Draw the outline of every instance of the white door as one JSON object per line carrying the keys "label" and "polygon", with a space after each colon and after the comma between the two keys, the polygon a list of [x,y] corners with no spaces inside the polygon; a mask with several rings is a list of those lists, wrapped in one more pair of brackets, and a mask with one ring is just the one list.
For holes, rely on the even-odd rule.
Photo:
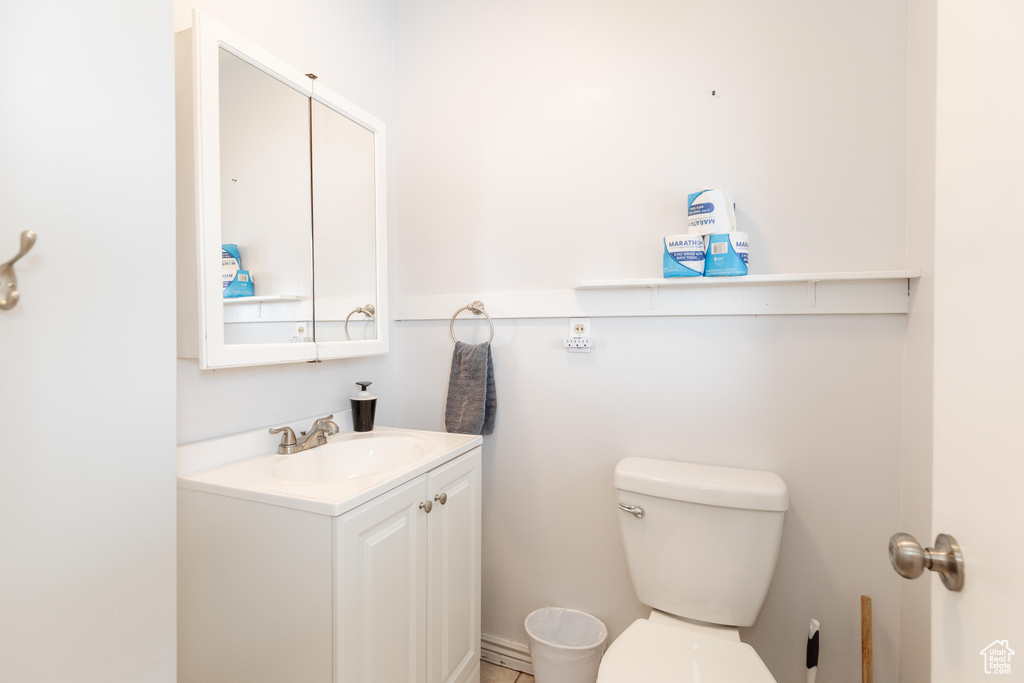
{"label": "white door", "polygon": [[33,249],[15,265],[20,302],[0,314],[0,681],[169,682],[175,679],[175,543],[174,172],[172,2],[58,0],[44,3],[0,2],[0,62],[4,70],[0,120],[0,264],[17,254],[22,230],[39,234]]}
{"label": "white door", "polygon": [[427,595],[426,591],[427,515],[419,506],[427,500],[427,482],[423,476],[340,517],[335,527],[336,605],[336,683],[425,683]]}
{"label": "white door", "polygon": [[938,3],[936,192],[933,533],[953,534],[964,550],[966,574],[962,593],[947,592],[935,576],[921,577],[932,582],[932,681],[943,683],[1024,679],[1024,439],[1019,429],[1024,419],[1024,296],[1020,262],[1024,254],[1024,46],[1024,5],[1017,0],[987,0],[968,3]]}
{"label": "white door", "polygon": [[480,448],[429,473],[428,485],[430,497],[434,504],[429,520],[428,611],[428,683],[464,683],[476,671],[479,659],[480,637],[481,485]]}

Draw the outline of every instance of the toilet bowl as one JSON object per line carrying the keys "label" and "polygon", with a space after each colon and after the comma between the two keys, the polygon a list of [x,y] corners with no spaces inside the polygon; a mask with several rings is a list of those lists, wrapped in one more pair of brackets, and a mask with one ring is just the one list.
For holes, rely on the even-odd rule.
{"label": "toilet bowl", "polygon": [[738,629],[731,629],[731,637],[712,628],[704,628],[694,625],[659,623],[654,613],[651,618],[637,620],[620,635],[604,655],[599,672],[598,683],[624,683],[628,681],[652,683],[777,683],[752,646],[739,641]]}
{"label": "toilet bowl", "polygon": [[753,625],[764,601],[776,566],[784,514],[788,507],[788,492],[783,481],[774,473],[641,458],[626,458],[617,465],[615,475],[621,530],[631,579],[640,601],[654,608],[648,618],[635,621],[609,646],[600,667],[597,683],[776,683],[774,678],[751,646],[740,641],[739,627]]}

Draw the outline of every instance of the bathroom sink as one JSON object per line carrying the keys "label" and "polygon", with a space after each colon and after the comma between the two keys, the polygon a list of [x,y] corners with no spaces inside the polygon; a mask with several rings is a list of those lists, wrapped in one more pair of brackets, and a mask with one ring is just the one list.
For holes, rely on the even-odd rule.
{"label": "bathroom sink", "polygon": [[341,482],[386,473],[409,464],[425,455],[430,448],[430,443],[425,439],[411,434],[395,434],[383,432],[363,435],[349,434],[329,439],[327,444],[297,454],[286,456],[272,471],[273,478],[283,482],[296,483]]}
{"label": "bathroom sink", "polygon": [[[481,436],[391,428],[378,426],[371,432],[360,433],[348,432],[329,436],[326,444],[291,455],[277,454],[277,439],[262,428],[178,447],[178,488],[182,489],[225,495],[257,502],[273,504],[325,515],[339,516],[385,492],[481,445]],[[300,421],[308,425],[313,417]]]}

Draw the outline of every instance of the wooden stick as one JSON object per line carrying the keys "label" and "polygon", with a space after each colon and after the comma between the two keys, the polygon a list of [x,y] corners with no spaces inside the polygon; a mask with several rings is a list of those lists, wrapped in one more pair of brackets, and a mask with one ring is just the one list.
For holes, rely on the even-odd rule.
{"label": "wooden stick", "polygon": [[862,648],[862,683],[872,683],[873,675],[872,634],[872,616],[871,597],[861,595],[861,626]]}

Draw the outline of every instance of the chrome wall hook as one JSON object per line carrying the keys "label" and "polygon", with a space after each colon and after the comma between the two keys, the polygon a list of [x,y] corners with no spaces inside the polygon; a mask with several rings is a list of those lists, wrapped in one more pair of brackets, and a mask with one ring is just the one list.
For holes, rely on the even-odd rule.
{"label": "chrome wall hook", "polygon": [[10,310],[18,303],[20,296],[17,287],[17,278],[13,266],[20,259],[32,248],[35,243],[37,236],[34,231],[26,230],[21,233],[21,246],[19,252],[11,259],[0,265],[0,310]]}

